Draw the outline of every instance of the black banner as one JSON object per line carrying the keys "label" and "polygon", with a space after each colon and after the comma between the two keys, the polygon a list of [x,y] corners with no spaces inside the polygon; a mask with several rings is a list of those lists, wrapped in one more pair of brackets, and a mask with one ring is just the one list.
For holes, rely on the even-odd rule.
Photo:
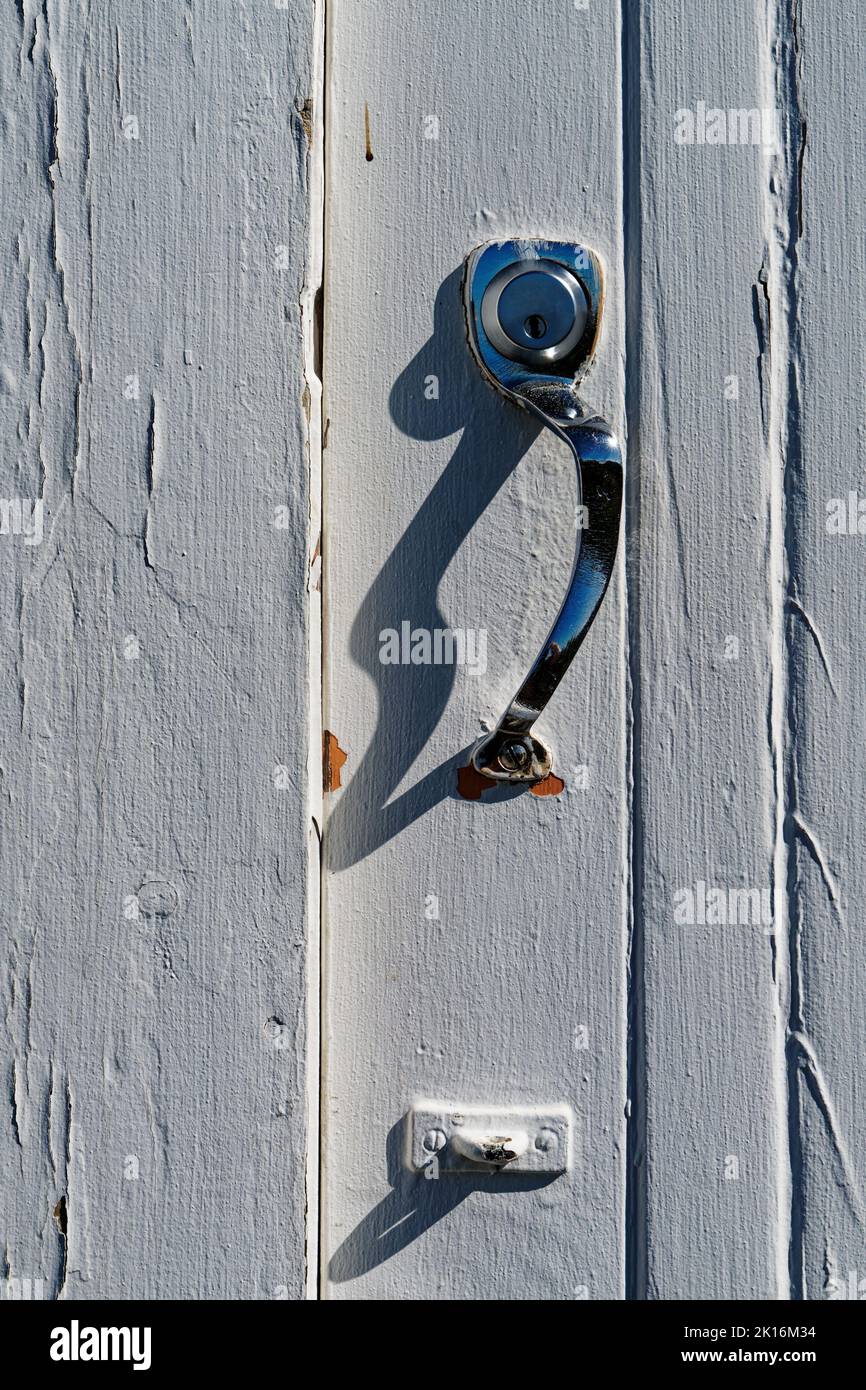
{"label": "black banner", "polygon": [[[46,1302],[20,1297],[0,1300],[0,1326],[7,1370],[14,1356],[17,1375],[34,1371],[62,1382],[70,1376],[92,1378],[104,1371],[154,1379],[189,1371],[220,1374],[268,1370],[288,1381],[310,1373],[301,1368],[312,1356],[320,1374],[343,1362],[353,1349],[369,1347],[369,1303],[361,1300],[330,1304],[274,1302]],[[665,1372],[673,1368],[759,1366],[774,1372],[802,1366],[827,1374],[856,1365],[864,1324],[859,1302],[577,1302],[556,1305],[557,1333],[566,1339],[553,1344],[538,1341],[537,1322],[525,1339],[518,1336],[511,1304],[471,1305],[471,1318],[481,1317],[485,1360],[496,1362],[495,1347],[483,1325],[487,1312],[508,1311],[507,1368],[513,1378],[515,1356],[547,1377],[553,1372],[548,1358],[565,1358],[555,1378],[578,1376],[582,1370]],[[341,1343],[339,1359],[331,1361],[331,1343],[315,1341],[322,1328],[345,1327],[351,1336],[357,1310],[366,1316],[361,1341]],[[418,1312],[437,1329],[462,1306],[452,1304],[444,1314],[432,1303],[419,1305]],[[430,1374],[445,1370],[426,1329],[424,1347],[433,1357]],[[386,1304],[388,1323],[405,1318],[405,1303]],[[460,1361],[469,1353],[461,1340]]]}

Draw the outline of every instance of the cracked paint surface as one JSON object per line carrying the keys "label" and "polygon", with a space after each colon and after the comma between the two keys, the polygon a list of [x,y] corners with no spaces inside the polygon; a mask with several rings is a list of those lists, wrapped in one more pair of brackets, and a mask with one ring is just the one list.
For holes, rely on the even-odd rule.
{"label": "cracked paint surface", "polygon": [[[5,175],[15,194],[0,209],[4,317],[0,328],[0,496],[44,501],[44,535],[39,545],[0,535],[0,577],[10,629],[4,651],[0,858],[10,900],[0,998],[5,1034],[0,1161],[0,1277],[40,1283],[46,1297],[274,1296],[301,1297],[307,1287],[307,958],[310,814],[301,774],[281,791],[273,768],[319,766],[319,735],[309,744],[310,557],[314,544],[300,297],[307,277],[313,5],[296,7],[290,35],[280,11],[268,8],[250,41],[243,17],[229,10],[213,25],[195,8],[23,0],[0,21]],[[271,1014],[291,1021],[292,1049],[263,1049],[258,1020]],[[232,1255],[214,1248],[213,1233],[226,1222],[236,1226]],[[153,895],[170,886],[172,911]]]}

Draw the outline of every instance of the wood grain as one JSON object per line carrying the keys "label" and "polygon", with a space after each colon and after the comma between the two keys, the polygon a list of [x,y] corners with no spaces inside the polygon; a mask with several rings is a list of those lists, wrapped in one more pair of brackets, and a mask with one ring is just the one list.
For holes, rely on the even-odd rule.
{"label": "wood grain", "polygon": [[150,4],[36,5],[7,6],[0,28],[5,177],[2,217],[2,495],[44,502],[44,534],[37,545],[11,533],[0,536],[6,639],[2,645],[2,861],[5,905],[3,1120],[0,1126],[0,1275],[41,1283],[45,1298],[297,1297],[304,1295],[308,1111],[307,1054],[308,894],[310,807],[307,791],[310,490],[301,308],[307,272],[313,7]]}
{"label": "wood grain", "polygon": [[863,380],[866,358],[861,307],[866,286],[866,259],[861,232],[866,155],[859,134],[866,109],[863,30],[839,4],[778,7],[779,93],[786,115],[779,215],[784,259],[777,313],[789,366],[778,387],[785,407],[781,432],[786,530],[785,636],[789,681],[784,723],[787,752],[785,847],[790,900],[789,941],[791,972],[788,1042],[793,1186],[790,1283],[795,1297],[863,1300],[866,1295],[866,1159],[864,1155],[863,1065],[866,1054],[866,968],[861,905],[866,877],[863,825],[866,808],[866,751],[863,738],[864,556],[866,533],[862,457]]}
{"label": "wood grain", "polygon": [[[629,206],[629,415],[630,629],[635,727],[635,967],[639,980],[634,1026],[637,1179],[633,1206],[634,1296],[654,1298],[773,1298],[787,1295],[787,1131],[785,1108],[783,988],[777,943],[763,906],[775,894],[774,663],[774,523],[768,437],[766,300],[769,150],[741,139],[727,112],[766,108],[770,52],[759,14],[743,7],[644,6],[629,32],[627,92],[633,104]],[[698,143],[699,105],[725,112],[724,143]],[[696,121],[695,142],[678,141],[689,129],[684,110]]]}
{"label": "wood grain", "polygon": [[[0,214],[0,568],[7,636],[0,648],[0,863],[5,901],[0,1111],[0,1291],[49,1298],[599,1299],[863,1298],[866,1282],[862,1085],[866,959],[857,910],[866,872],[864,812],[861,434],[866,256],[862,243],[864,36],[838,0],[757,0],[750,6],[461,4],[328,5],[327,160],[323,146],[324,3],[77,5],[23,0],[0,20],[0,118],[6,194]],[[489,791],[467,772],[469,747],[515,692],[565,590],[574,550],[576,492],[569,453],[485,385],[467,347],[459,283],[466,254],[481,241],[536,234],[588,242],[605,260],[608,292],[601,352],[583,394],[627,439],[625,550],[598,621],[538,728],[555,752],[545,796]],[[464,1105],[570,1104],[575,1116],[575,1166],[566,1178],[413,1176],[404,1165],[403,1116],[419,1096]],[[485,634],[485,660],[472,666],[382,664],[381,633],[404,624]],[[323,662],[328,825],[323,910],[323,1263],[318,1290],[319,844]],[[327,592],[324,654],[320,648],[319,564]]]}

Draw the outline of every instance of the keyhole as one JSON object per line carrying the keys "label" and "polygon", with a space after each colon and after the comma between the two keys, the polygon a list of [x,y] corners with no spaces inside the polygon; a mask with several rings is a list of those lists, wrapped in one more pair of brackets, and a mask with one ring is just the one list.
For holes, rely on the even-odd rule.
{"label": "keyhole", "polygon": [[526,318],[524,325],[525,332],[532,340],[537,340],[545,336],[547,329],[547,324],[543,317],[537,314],[532,314]]}

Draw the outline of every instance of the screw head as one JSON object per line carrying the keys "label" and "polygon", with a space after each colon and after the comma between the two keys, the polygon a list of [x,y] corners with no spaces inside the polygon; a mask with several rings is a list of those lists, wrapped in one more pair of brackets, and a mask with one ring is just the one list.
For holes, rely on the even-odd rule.
{"label": "screw head", "polygon": [[447,1141],[445,1133],[440,1129],[434,1128],[426,1132],[422,1140],[422,1147],[427,1152],[433,1154],[441,1150]]}
{"label": "screw head", "polygon": [[554,1149],[558,1144],[558,1135],[551,1129],[545,1128],[540,1130],[535,1140],[535,1145],[536,1149],[542,1152],[548,1152]]}
{"label": "screw head", "polygon": [[501,766],[508,771],[517,771],[523,769],[529,761],[530,753],[528,748],[522,743],[515,741],[503,746],[498,755]]}

